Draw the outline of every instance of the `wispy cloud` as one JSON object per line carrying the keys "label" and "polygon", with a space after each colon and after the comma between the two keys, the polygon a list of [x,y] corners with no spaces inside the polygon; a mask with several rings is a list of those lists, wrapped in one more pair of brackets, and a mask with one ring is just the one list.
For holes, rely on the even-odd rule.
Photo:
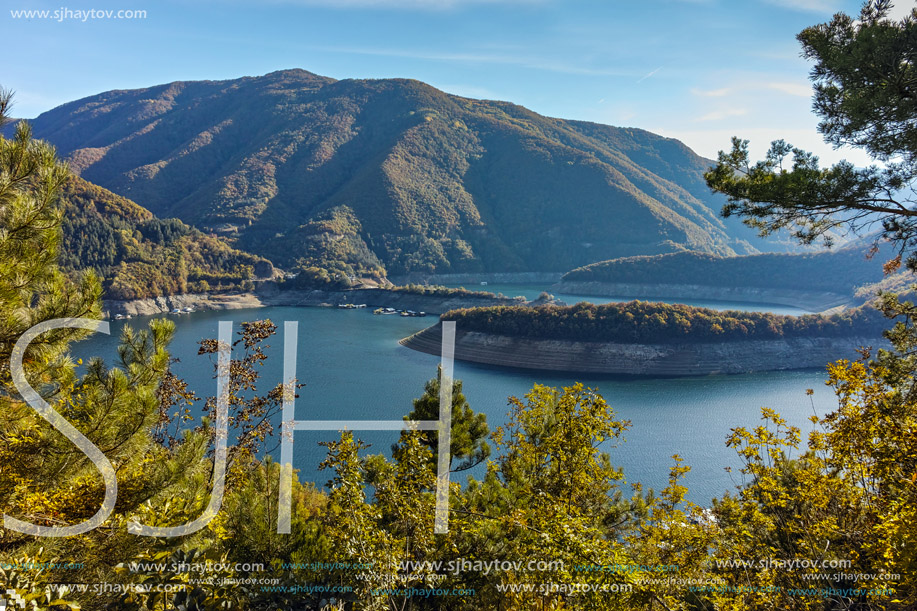
{"label": "wispy cloud", "polygon": [[467,6],[493,4],[540,4],[550,0],[272,0],[276,4],[290,4],[306,6],[317,6],[340,9],[371,8],[399,10],[424,10],[435,11],[459,8]]}
{"label": "wispy cloud", "polygon": [[783,7],[788,9],[807,12],[830,13],[835,12],[841,8],[840,3],[836,0],[765,0],[766,3]]}
{"label": "wispy cloud", "polygon": [[416,50],[338,46],[309,46],[308,48],[320,51],[382,57],[395,57],[422,60],[479,64],[506,65],[569,74],[589,76],[628,76],[633,73],[611,69],[597,69],[534,56],[510,55],[479,53],[456,53]]}
{"label": "wispy cloud", "polygon": [[768,88],[783,92],[789,95],[808,98],[812,96],[812,89],[810,85],[805,84],[782,82],[772,82],[764,84]]}
{"label": "wispy cloud", "polygon": [[[763,158],[772,140],[784,139],[793,145],[809,151],[816,152],[823,163],[835,163],[845,158],[854,164],[864,167],[874,162],[860,149],[843,148],[835,149],[825,145],[820,134],[815,129],[807,128],[790,129],[783,125],[755,126],[750,125],[742,128],[738,135],[750,140],[750,152],[752,160]],[[664,136],[679,139],[700,155],[708,159],[715,159],[718,151],[730,149],[730,138],[737,135],[735,128],[722,128],[713,126],[693,129],[666,129],[660,126],[646,125],[646,129]]]}
{"label": "wispy cloud", "polygon": [[[830,15],[839,11],[844,10],[843,4],[838,0],[764,0],[766,3],[798,11],[820,13]],[[887,16],[894,20],[900,20],[911,14],[914,6],[913,0],[895,0],[893,5]],[[857,17],[860,14],[858,9],[846,10],[844,12],[853,17]]]}
{"label": "wispy cloud", "polygon": [[728,108],[713,111],[695,119],[696,122],[702,122],[723,120],[724,119],[735,116],[741,116],[747,114],[747,109],[741,108]]}
{"label": "wispy cloud", "polygon": [[700,97],[718,97],[734,96],[743,92],[767,90],[774,90],[791,96],[808,98],[812,96],[812,90],[810,85],[806,83],[797,83],[781,81],[748,80],[741,82],[733,82],[729,86],[713,89],[703,89],[695,87],[690,90],[691,94]]}
{"label": "wispy cloud", "polygon": [[728,86],[723,88],[716,89],[710,90],[704,90],[697,88],[692,88],[690,92],[694,95],[704,97],[722,97],[728,94],[732,91]]}
{"label": "wispy cloud", "polygon": [[663,66],[659,66],[636,81],[636,83],[639,83],[653,76],[661,70]]}

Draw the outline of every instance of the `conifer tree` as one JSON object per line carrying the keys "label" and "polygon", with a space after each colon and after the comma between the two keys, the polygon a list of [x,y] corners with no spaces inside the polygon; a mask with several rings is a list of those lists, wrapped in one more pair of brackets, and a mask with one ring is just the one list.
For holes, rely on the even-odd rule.
{"label": "conifer tree", "polygon": [[805,244],[821,239],[830,244],[833,232],[869,230],[878,225],[882,236],[895,243],[911,268],[917,269],[917,202],[913,190],[917,170],[917,10],[898,22],[887,17],[892,6],[891,0],[871,0],[865,3],[858,19],[840,12],[829,22],[806,28],[798,36],[805,57],[816,62],[811,72],[815,93],[812,107],[821,120],[818,128],[826,142],[836,147],[849,146],[863,150],[880,164],[861,169],[846,161],[822,168],[817,157],[782,140],[773,142],[764,160],[751,163],[747,140],[733,138],[732,151],[719,153],[718,164],[705,175],[709,187],[728,196],[723,216],[738,216],[765,235],[785,228]]}
{"label": "conifer tree", "polygon": [[[34,600],[40,609],[74,593],[48,585],[57,581],[76,582],[86,578],[112,578],[115,564],[141,552],[151,541],[127,533],[127,521],[133,518],[185,523],[206,496],[206,436],[190,435],[181,446],[170,449],[154,441],[152,434],[174,397],[161,394],[161,381],[169,375],[170,358],[166,349],[174,330],[172,322],[156,321],[145,331],[125,330],[118,368],[109,368],[99,359],[92,360],[81,378],[68,354],[72,342],[88,333],[84,330],[63,328],[42,333],[32,341],[22,358],[26,380],[50,406],[87,437],[112,463],[119,485],[115,511],[96,529],[72,537],[38,537],[0,526],[0,584]],[[0,137],[0,513],[37,526],[65,526],[81,523],[98,512],[106,492],[100,473],[84,453],[26,403],[14,384],[9,358],[18,339],[36,324],[59,318],[100,318],[100,284],[90,273],[74,281],[57,268],[61,223],[58,193],[70,174],[48,144],[33,139],[28,124],[19,122],[11,139]],[[65,571],[22,569],[23,562],[80,563],[81,569]],[[7,91],[0,93],[0,124],[6,123],[12,97]],[[107,602],[89,595],[87,609]]]}

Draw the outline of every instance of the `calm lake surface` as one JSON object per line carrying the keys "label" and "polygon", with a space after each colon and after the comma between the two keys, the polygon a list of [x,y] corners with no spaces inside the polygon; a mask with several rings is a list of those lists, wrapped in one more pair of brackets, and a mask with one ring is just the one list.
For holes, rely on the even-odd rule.
{"label": "calm lake surface", "polygon": [[[719,310],[764,311],[776,314],[797,316],[812,312],[795,307],[772,304],[755,304],[744,302],[689,300],[680,298],[672,302],[699,307],[707,307]],[[544,285],[530,284],[513,284],[491,283],[484,285],[466,283],[462,284],[447,284],[446,287],[457,288],[461,287],[474,291],[488,291],[496,294],[501,293],[508,297],[523,296],[529,300],[537,299],[541,292],[546,291]],[[546,289],[557,299],[571,305],[584,301],[598,304],[627,302],[635,300],[652,301],[666,301],[658,298],[649,299],[638,296],[616,297],[583,296],[557,292]]]}
{"label": "calm lake surface", "polygon": [[[824,385],[825,370],[817,370],[659,379],[571,374],[504,369],[455,361],[455,377],[464,381],[464,392],[472,408],[485,413],[492,429],[506,421],[508,395],[522,396],[536,383],[560,387],[579,382],[598,389],[620,417],[633,422],[624,443],[610,450],[613,465],[622,466],[629,482],[639,482],[659,490],[665,485],[672,454],[680,454],[692,468],[685,481],[691,500],[702,505],[740,483],[735,452],[725,447],[724,440],[734,426],[757,427],[762,406],[772,407],[805,432],[811,429],[807,417],[832,411],[836,406],[832,391]],[[199,340],[216,337],[219,320],[233,321],[236,332],[241,322],[269,318],[280,328],[270,345],[268,363],[262,370],[262,392],[281,382],[282,333],[283,321],[299,320],[298,379],[307,385],[301,389],[296,409],[296,419],[399,419],[410,411],[412,399],[422,394],[424,383],[435,375],[439,357],[419,353],[400,346],[398,340],[437,322],[435,317],[405,318],[394,316],[374,316],[371,310],[276,307],[222,312],[203,312],[169,317],[177,325],[171,352],[180,360],[175,369],[202,398],[216,393],[212,361],[196,354]],[[297,431],[294,467],[301,470],[300,478],[323,485],[331,475],[316,469],[326,453],[317,442],[339,437],[336,433]],[[97,334],[73,346],[74,357],[102,356],[110,364],[115,362],[119,334],[124,324],[144,328],[152,318],[136,317],[129,321],[111,321],[111,336]],[[369,452],[387,454],[398,433],[364,431],[357,435],[373,445]],[[720,309],[768,309],[759,305],[706,302],[697,304]],[[487,288],[511,295],[526,293],[495,285]],[[807,388],[815,389],[814,397],[806,397]],[[726,465],[734,468],[732,475],[723,471]],[[268,446],[279,443],[278,432]]]}

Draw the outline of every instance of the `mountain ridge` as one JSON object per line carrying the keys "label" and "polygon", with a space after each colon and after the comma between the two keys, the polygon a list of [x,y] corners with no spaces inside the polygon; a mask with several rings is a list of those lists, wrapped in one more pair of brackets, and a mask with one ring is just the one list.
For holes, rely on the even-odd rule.
{"label": "mountain ridge", "polygon": [[642,130],[545,117],[514,103],[458,97],[412,79],[334,79],[295,69],[221,81],[181,81],[140,89],[110,91],[71,102],[42,114],[32,122],[36,135],[53,143],[84,178],[138,202],[158,216],[174,216],[288,268],[314,266],[345,274],[565,271],[596,261],[624,256],[693,250],[726,256],[786,248],[754,238],[754,231],[716,213],[723,200],[708,191],[701,175],[709,164],[682,143]]}

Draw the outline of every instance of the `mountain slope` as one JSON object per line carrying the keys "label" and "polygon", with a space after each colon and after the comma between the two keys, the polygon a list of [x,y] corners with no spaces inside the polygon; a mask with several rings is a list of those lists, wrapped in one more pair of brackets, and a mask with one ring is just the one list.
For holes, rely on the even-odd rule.
{"label": "mountain slope", "polygon": [[74,178],[67,183],[60,196],[63,214],[60,262],[63,269],[70,271],[91,269],[102,279],[105,299],[134,299],[192,292],[249,289],[255,276],[270,276],[272,269],[270,263],[261,258],[231,248],[218,238],[206,235],[176,219],[157,219],[147,210],[129,200],[79,178]]}
{"label": "mountain slope", "polygon": [[136,201],[161,217],[170,216],[231,238],[238,247],[268,257],[279,265],[314,264],[356,271],[384,269],[395,275],[415,271],[563,271],[596,261],[624,256],[693,250],[728,255],[772,248],[743,226],[717,218],[723,200],[708,193],[701,175],[708,163],[679,142],[642,131],[544,117],[510,103],[461,99],[412,80],[333,80],[297,69],[227,81],[179,82],[139,90],[107,92],[67,104],[41,115],[33,123],[36,135],[53,143],[83,177]]}
{"label": "mountain slope", "polygon": [[883,274],[883,263],[892,258],[896,252],[885,243],[875,252],[860,242],[837,250],[814,253],[787,253],[726,257],[694,252],[628,257],[595,263],[572,270],[563,276],[562,283],[594,283],[636,285],[696,285],[702,287],[715,287],[769,289],[787,289],[805,291],[828,291],[861,302],[871,299],[879,288],[888,290],[907,287],[911,273],[900,272],[886,278]]}

